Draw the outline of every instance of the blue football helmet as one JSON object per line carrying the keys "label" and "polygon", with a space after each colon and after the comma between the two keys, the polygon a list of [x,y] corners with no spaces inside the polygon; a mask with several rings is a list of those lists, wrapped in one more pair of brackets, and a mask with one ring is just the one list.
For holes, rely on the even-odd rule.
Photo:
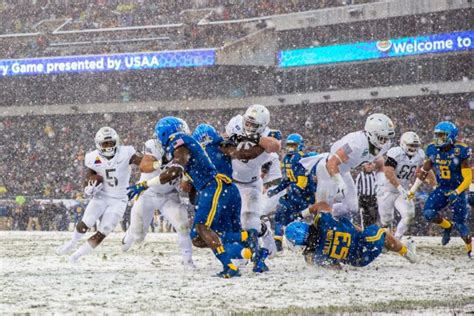
{"label": "blue football helmet", "polygon": [[456,125],[451,122],[447,121],[444,121],[437,124],[434,129],[434,134],[433,143],[438,147],[442,147],[450,144],[454,144],[456,141],[458,134],[458,130],[456,126]]}
{"label": "blue football helmet", "polygon": [[309,224],[302,222],[296,221],[291,223],[286,227],[285,232],[285,236],[289,243],[290,242],[292,245],[297,246],[305,246],[307,243],[307,241],[309,233]]}
{"label": "blue football helmet", "polygon": [[297,150],[300,151],[304,150],[304,140],[302,136],[300,134],[294,133],[287,136],[286,143],[288,145],[296,144],[297,146]]}
{"label": "blue football helmet", "polygon": [[193,133],[192,136],[196,141],[203,145],[211,144],[217,142],[222,141],[222,138],[214,127],[208,124],[201,124],[196,127],[196,128]]}
{"label": "blue football helmet", "polygon": [[187,125],[183,120],[176,117],[169,116],[163,118],[158,121],[155,127],[155,135],[157,139],[161,143],[163,148],[167,147],[169,143],[169,139],[171,135],[176,133],[181,132],[185,133]]}

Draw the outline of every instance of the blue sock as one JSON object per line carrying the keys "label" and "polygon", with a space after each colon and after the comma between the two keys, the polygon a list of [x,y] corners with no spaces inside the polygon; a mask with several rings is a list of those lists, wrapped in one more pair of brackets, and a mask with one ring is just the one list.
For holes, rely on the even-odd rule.
{"label": "blue sock", "polygon": [[275,236],[283,236],[283,225],[280,223],[275,223]]}
{"label": "blue sock", "polygon": [[250,229],[246,232],[248,232],[248,237],[247,244],[250,249],[251,249],[252,253],[258,253],[259,248],[258,237],[258,231],[255,229]]}
{"label": "blue sock", "polygon": [[236,266],[231,262],[231,259],[228,252],[226,252],[224,246],[220,246],[215,249],[213,249],[213,251],[216,257],[222,264],[224,268],[225,269],[230,268],[234,270],[237,270]]}

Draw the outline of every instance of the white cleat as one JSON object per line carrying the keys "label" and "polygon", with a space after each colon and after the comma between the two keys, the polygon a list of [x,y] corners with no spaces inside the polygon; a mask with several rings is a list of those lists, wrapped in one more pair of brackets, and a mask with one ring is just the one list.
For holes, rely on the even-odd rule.
{"label": "white cleat", "polygon": [[197,268],[192,259],[187,259],[189,260],[183,260],[182,262],[182,266],[183,264],[184,269],[189,271],[196,270]]}
{"label": "white cleat", "polygon": [[122,245],[121,248],[123,252],[127,252],[130,249],[134,242],[134,239],[126,234],[123,238],[121,242]]}
{"label": "white cleat", "polygon": [[266,231],[264,235],[260,237],[262,241],[263,247],[264,248],[266,248],[269,252],[269,253],[268,257],[271,258],[275,256],[277,252],[277,246],[276,246],[272,230],[271,229],[270,220],[266,219],[262,221],[264,223],[266,227]]}
{"label": "white cleat", "polygon": [[414,243],[415,242],[409,241],[407,243],[406,242],[407,252],[404,257],[411,263],[417,263],[418,259],[418,257],[416,254],[416,247]]}
{"label": "white cleat", "polygon": [[64,244],[56,248],[55,253],[58,255],[64,255],[72,251],[74,248],[76,244],[70,241],[69,241]]}
{"label": "white cleat", "polygon": [[79,256],[75,256],[74,254],[70,256],[69,259],[69,263],[74,265],[78,264],[80,256],[79,258]]}

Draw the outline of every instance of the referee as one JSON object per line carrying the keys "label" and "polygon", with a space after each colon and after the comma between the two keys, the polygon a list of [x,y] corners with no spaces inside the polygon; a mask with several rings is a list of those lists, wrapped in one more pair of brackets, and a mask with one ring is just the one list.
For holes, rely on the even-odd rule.
{"label": "referee", "polygon": [[359,201],[359,207],[361,214],[361,226],[366,227],[376,223],[378,214],[378,208],[376,194],[376,179],[374,169],[375,171],[375,165],[372,163],[365,163],[362,167],[362,171],[358,175],[356,179],[356,183]]}

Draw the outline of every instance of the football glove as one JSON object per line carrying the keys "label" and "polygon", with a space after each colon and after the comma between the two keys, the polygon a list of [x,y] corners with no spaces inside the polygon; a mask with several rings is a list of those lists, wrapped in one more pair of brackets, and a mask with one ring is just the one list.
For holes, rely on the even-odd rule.
{"label": "football glove", "polygon": [[89,180],[88,183],[88,185],[84,188],[84,192],[86,196],[95,196],[103,187],[103,183],[101,183],[97,184],[97,180],[91,181],[93,180]]}
{"label": "football glove", "polygon": [[148,186],[146,181],[143,181],[141,182],[131,186],[127,187],[128,192],[127,193],[129,200],[132,200],[134,198],[138,199],[139,195],[148,188]]}
{"label": "football glove", "polygon": [[253,143],[257,145],[259,144],[261,137],[261,136],[262,135],[254,133],[256,134],[252,134],[248,135],[245,137],[248,141]]}

